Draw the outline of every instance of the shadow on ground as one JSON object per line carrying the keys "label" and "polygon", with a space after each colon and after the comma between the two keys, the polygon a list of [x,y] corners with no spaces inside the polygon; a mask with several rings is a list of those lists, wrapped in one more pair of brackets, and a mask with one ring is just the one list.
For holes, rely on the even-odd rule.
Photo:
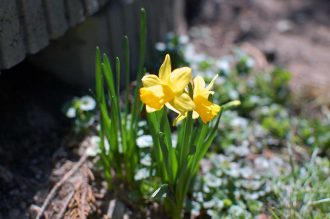
{"label": "shadow on ground", "polygon": [[7,71],[3,71],[0,76],[0,195],[0,219],[28,218],[28,209],[31,203],[38,203],[35,197],[44,196],[40,192],[45,191],[45,196],[49,187],[49,179],[56,160],[65,153],[65,156],[71,156],[69,151],[63,152],[63,140],[70,131],[70,122],[62,115],[61,108],[63,103],[74,95],[79,93],[79,90],[67,85],[48,74],[37,69],[26,62],[23,63]]}

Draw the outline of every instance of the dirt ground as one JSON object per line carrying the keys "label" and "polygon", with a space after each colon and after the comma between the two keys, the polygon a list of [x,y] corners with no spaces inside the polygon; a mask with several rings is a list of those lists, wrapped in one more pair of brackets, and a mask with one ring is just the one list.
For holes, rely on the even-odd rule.
{"label": "dirt ground", "polygon": [[204,34],[192,38],[195,45],[202,51],[214,56],[220,56],[228,54],[233,48],[242,45],[249,48],[254,47],[261,51],[265,56],[269,63],[282,66],[288,69],[293,73],[293,77],[291,85],[296,94],[310,96],[311,100],[316,98],[323,103],[330,104],[330,74],[329,70],[330,64],[330,2],[325,0],[224,0],[202,0],[201,9],[199,16],[191,21],[192,25],[200,28]]}
{"label": "dirt ground", "polygon": [[70,132],[71,125],[61,112],[61,108],[64,102],[68,100],[79,91],[57,80],[48,74],[37,69],[25,62],[8,71],[3,71],[0,76],[0,219],[20,219],[29,218],[28,214],[28,210],[31,204],[36,203],[40,204],[48,193],[50,178],[55,167],[65,159],[76,159],[67,147],[63,145],[65,138]]}
{"label": "dirt ground", "polygon": [[[266,61],[272,64],[281,65],[291,70],[294,76],[292,86],[296,93],[302,92],[315,97],[325,102],[330,103],[330,75],[329,71],[330,63],[330,1],[324,0],[202,0],[201,10],[198,16],[191,20],[191,26],[201,28],[203,34],[193,37],[193,42],[199,50],[214,56],[221,56],[226,54],[238,45],[249,48],[256,48],[266,57]],[[8,72],[3,72],[0,78],[0,219],[29,218],[29,210],[33,204],[41,205],[53,183],[59,180],[53,178],[55,174],[67,160],[77,161],[79,157],[73,154],[67,146],[66,138],[70,132],[70,124],[60,111],[63,103],[79,93],[79,91],[57,80],[46,73],[34,68],[27,63],[23,63]],[[25,71],[29,68],[34,73],[30,74]]]}

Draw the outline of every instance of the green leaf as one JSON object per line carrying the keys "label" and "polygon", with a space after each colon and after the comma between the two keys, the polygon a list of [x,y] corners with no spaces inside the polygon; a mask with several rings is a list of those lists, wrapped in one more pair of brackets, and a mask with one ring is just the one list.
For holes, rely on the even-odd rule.
{"label": "green leaf", "polygon": [[158,200],[162,198],[166,195],[167,195],[169,191],[169,187],[168,184],[164,184],[162,185],[153,193],[151,197],[154,199],[158,199]]}
{"label": "green leaf", "polygon": [[100,101],[102,97],[103,91],[103,82],[102,77],[101,60],[101,53],[99,47],[96,47],[96,63],[95,68],[96,76],[96,93],[98,101]]}
{"label": "green leaf", "polygon": [[147,116],[148,127],[150,128],[150,132],[152,136],[154,144],[153,150],[153,154],[152,154],[156,162],[156,166],[158,175],[162,178],[163,181],[167,180],[166,167],[166,166],[163,160],[162,152],[159,140],[159,123],[157,117],[157,112],[152,112],[154,113],[148,113]]}
{"label": "green leaf", "polygon": [[194,155],[196,152],[196,145],[191,145],[189,153],[189,155]]}
{"label": "green leaf", "polygon": [[124,58],[125,64],[125,91],[124,110],[124,127],[127,127],[127,118],[129,106],[129,94],[130,90],[129,86],[130,76],[130,55],[129,40],[127,36],[125,36],[124,46],[125,60]]}
{"label": "green leaf", "polygon": [[164,158],[166,163],[168,163],[168,154],[167,143],[165,139],[165,134],[163,132],[159,132],[158,134],[158,138],[160,143],[161,148],[163,157]]}
{"label": "green leaf", "polygon": [[143,7],[140,11],[140,21],[139,50],[139,60],[137,76],[136,81],[136,86],[134,89],[133,102],[131,110],[132,114],[131,129],[136,128],[140,112],[142,109],[142,105],[140,99],[139,97],[138,99],[138,92],[141,85],[141,80],[144,72],[145,52],[145,47],[147,31],[146,16],[146,12],[144,8]]}

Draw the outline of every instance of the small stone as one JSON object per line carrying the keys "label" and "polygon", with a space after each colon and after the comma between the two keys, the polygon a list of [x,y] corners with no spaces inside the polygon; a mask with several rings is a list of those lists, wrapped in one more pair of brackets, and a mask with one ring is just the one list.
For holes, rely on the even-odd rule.
{"label": "small stone", "polygon": [[277,30],[281,33],[287,32],[293,29],[293,25],[291,21],[287,20],[281,20],[277,22],[276,26]]}
{"label": "small stone", "polygon": [[32,204],[29,208],[30,219],[31,218],[35,218],[40,211],[41,209],[39,206],[35,205]]}
{"label": "small stone", "polygon": [[112,219],[116,219],[129,218],[127,213],[127,209],[125,205],[121,202],[117,200],[113,199],[115,200],[111,200],[109,206],[107,216]]}

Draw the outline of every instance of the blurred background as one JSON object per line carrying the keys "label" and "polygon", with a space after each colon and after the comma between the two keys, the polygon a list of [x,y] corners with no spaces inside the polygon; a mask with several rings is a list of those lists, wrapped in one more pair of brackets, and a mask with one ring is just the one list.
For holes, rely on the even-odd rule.
{"label": "blurred background", "polygon": [[[139,8],[144,7],[148,16],[147,70],[156,73],[165,51],[174,51],[165,41],[179,35],[182,43],[193,45],[196,54],[206,54],[216,59],[223,58],[238,48],[253,59],[254,72],[261,72],[279,65],[291,72],[292,76],[289,85],[294,97],[291,101],[297,100],[304,103],[298,106],[311,109],[307,113],[315,115],[321,110],[329,113],[330,97],[330,53],[330,2],[326,0],[147,0],[66,0],[59,1],[45,0],[22,1],[1,0],[0,5],[0,185],[0,212],[6,212],[0,218],[25,218],[31,203],[40,202],[48,185],[52,170],[56,165],[55,160],[77,158],[72,151],[63,148],[71,129],[71,123],[62,111],[63,104],[74,97],[89,94],[94,85],[94,65],[95,47],[98,46],[113,58],[117,56],[122,57],[123,34],[130,38],[132,63],[135,67],[138,59],[138,25]],[[130,76],[134,77],[136,69],[133,68]]]}

